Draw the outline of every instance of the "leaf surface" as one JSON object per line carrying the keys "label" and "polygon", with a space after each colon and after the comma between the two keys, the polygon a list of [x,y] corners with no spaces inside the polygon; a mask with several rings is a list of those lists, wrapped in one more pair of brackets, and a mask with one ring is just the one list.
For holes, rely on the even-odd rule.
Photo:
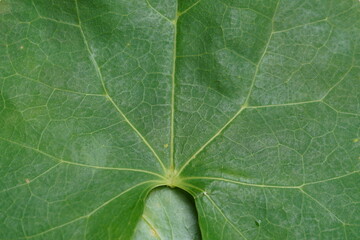
{"label": "leaf surface", "polygon": [[157,240],[162,239],[185,240],[197,240],[201,239],[197,221],[196,210],[191,196],[178,189],[162,188],[155,189],[149,194],[144,211],[135,231],[134,240]]}
{"label": "leaf surface", "polygon": [[[360,155],[360,9],[358,1],[313,0],[309,1],[273,0],[177,0],[91,1],[1,0],[0,5],[0,182],[0,239],[131,239],[144,211],[145,200],[152,189],[161,186],[179,187],[194,196],[202,239],[357,239],[360,234],[360,197],[359,193]],[[180,207],[176,202],[167,206]]]}

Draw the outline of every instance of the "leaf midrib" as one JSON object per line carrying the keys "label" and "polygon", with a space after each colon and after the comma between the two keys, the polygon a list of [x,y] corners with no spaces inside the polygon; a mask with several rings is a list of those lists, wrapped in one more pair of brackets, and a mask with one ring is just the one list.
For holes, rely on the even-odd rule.
{"label": "leaf midrib", "polygon": [[171,80],[172,78],[171,100],[171,112],[170,133],[170,172],[174,171],[175,167],[174,158],[174,151],[175,145],[174,147],[175,130],[174,132],[175,124],[175,79],[176,69],[177,49],[177,35],[178,29],[177,31],[178,26],[177,21],[178,23],[178,18],[180,17],[178,13],[178,1],[176,0],[175,18],[173,22],[172,23],[174,26],[174,30],[173,42],[174,40],[173,47],[172,73]]}

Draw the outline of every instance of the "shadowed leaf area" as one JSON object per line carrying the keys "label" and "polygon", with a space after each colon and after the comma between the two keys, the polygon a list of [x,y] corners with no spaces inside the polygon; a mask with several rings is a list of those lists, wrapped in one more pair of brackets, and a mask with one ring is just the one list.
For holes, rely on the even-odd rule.
{"label": "shadowed leaf area", "polygon": [[201,239],[205,240],[302,239],[347,240],[360,239],[360,2],[356,0],[118,0],[0,0],[0,240],[32,240]]}

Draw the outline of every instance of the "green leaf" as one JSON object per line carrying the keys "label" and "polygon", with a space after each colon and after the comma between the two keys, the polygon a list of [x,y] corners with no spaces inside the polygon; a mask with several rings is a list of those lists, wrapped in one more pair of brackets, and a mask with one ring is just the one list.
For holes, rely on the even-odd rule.
{"label": "green leaf", "polygon": [[163,239],[186,240],[197,240],[201,239],[197,221],[196,210],[191,196],[177,189],[162,188],[160,189],[154,189],[148,197],[144,211],[139,223],[138,223],[134,238],[136,240],[156,240]]}
{"label": "green leaf", "polygon": [[[143,236],[142,215],[153,211],[150,221],[167,240],[170,232],[163,214],[172,213],[173,232],[183,232],[191,226],[190,236],[196,236],[195,211],[178,193],[170,190],[150,192],[158,186],[178,187],[191,194],[195,202],[202,239],[357,239],[360,234],[360,60],[360,3],[356,0],[252,0],[89,0],[0,0],[0,240],[31,239],[129,239]],[[157,203],[167,209],[154,212]],[[166,201],[175,194],[179,200]]]}

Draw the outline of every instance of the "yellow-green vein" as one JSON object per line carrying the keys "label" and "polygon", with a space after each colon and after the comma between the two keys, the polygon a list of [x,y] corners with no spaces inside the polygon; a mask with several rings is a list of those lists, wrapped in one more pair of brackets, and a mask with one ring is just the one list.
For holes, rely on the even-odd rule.
{"label": "yellow-green vein", "polygon": [[163,162],[153,148],[146,139],[139,131],[130,121],[119,107],[114,101],[110,95],[109,94],[104,81],[101,71],[92,51],[91,50],[83,29],[79,11],[78,2],[77,0],[74,0],[75,2],[76,9],[79,25],[80,32],[82,36],[84,44],[85,44],[90,59],[101,82],[104,91],[107,99],[109,100],[119,113],[122,117],[141,139],[144,143],[150,150],[158,161],[164,172],[166,172],[166,169],[163,163]]}

